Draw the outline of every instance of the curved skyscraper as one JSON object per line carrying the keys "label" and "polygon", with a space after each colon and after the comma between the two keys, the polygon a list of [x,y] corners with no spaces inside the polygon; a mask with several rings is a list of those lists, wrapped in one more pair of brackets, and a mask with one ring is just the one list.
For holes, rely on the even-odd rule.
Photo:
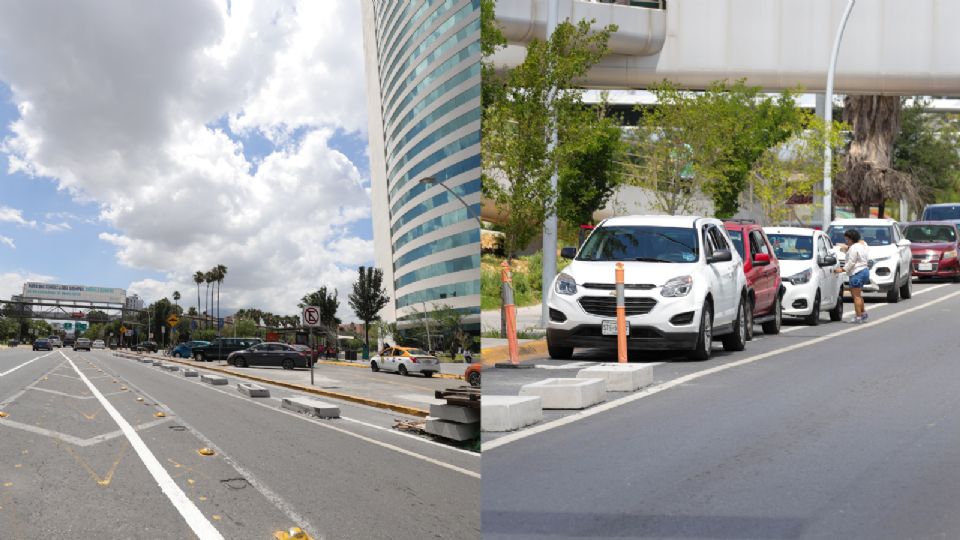
{"label": "curved skyscraper", "polygon": [[393,301],[380,314],[386,321],[397,321],[401,330],[421,323],[423,313],[447,304],[463,313],[468,331],[479,334],[480,278],[480,238],[478,221],[480,197],[480,0],[362,0],[363,4],[373,208],[373,227],[377,266],[384,271],[384,282]]}

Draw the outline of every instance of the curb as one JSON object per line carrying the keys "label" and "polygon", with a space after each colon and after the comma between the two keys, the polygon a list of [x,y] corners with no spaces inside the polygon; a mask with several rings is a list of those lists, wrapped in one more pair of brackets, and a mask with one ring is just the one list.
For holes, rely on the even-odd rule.
{"label": "curb", "polygon": [[197,369],[208,370],[246,379],[318,395],[366,405],[377,408],[390,410],[412,416],[425,417],[429,416],[429,411],[423,409],[415,408],[348,394],[319,389],[295,383],[290,383],[242,373],[238,373],[227,369],[216,367],[199,366],[169,357],[163,357],[164,361],[185,365]]}
{"label": "curb", "polygon": [[[316,364],[343,366],[365,369],[370,369],[369,365],[350,362],[325,360],[317,360]],[[438,372],[433,375],[433,377],[437,378],[457,380],[465,380],[462,375],[447,374]],[[464,364],[465,366],[470,364]]]}
{"label": "curb", "polygon": [[[481,362],[484,367],[489,367],[501,362],[509,362],[509,346],[507,345],[493,347],[481,349]],[[539,340],[524,343],[519,345],[519,360],[522,362],[547,355],[547,345],[546,340]]]}

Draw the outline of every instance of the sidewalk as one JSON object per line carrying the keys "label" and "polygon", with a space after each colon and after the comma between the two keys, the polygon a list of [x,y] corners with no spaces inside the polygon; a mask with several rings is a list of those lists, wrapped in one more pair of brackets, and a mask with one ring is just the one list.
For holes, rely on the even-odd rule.
{"label": "sidewalk", "polygon": [[[517,326],[518,332],[530,330],[540,334],[543,334],[543,327],[541,323],[541,304],[534,305],[517,308]],[[481,327],[482,331],[494,330],[499,331],[501,323],[500,310],[495,308],[494,310],[484,310],[481,314]],[[486,338],[484,341],[484,347],[486,347]]]}

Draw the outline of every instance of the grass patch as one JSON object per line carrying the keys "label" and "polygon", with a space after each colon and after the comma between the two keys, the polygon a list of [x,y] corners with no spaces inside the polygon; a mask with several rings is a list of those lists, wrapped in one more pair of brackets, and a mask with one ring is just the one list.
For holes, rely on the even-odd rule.
{"label": "grass patch", "polygon": [[[539,252],[533,255],[516,258],[512,262],[512,278],[515,305],[520,307],[538,304],[541,302],[541,292],[543,271],[542,258],[542,253]],[[481,309],[499,309],[501,304],[501,263],[505,259],[491,255],[484,255],[481,260]],[[570,261],[558,257],[558,271],[563,269]]]}

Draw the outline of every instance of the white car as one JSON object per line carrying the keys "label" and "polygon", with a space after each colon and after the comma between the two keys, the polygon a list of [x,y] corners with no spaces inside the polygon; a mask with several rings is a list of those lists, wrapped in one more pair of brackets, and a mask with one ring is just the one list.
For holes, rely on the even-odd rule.
{"label": "white car", "polygon": [[93,340],[92,347],[94,349],[105,349],[105,342],[102,340]]}
{"label": "white car", "polygon": [[615,348],[617,343],[615,269],[617,262],[624,262],[625,301],[628,327],[628,350],[683,350],[693,359],[705,360],[710,357],[712,340],[720,338],[726,350],[743,350],[746,342],[746,319],[744,315],[747,289],[742,260],[730,240],[721,221],[709,218],[676,216],[628,216],[608,219],[598,225],[576,254],[574,248],[564,248],[562,256],[574,259],[553,281],[548,301],[550,319],[547,328],[548,352],[553,359],[569,359],[577,347]]}
{"label": "white car", "polygon": [[[832,222],[827,232],[834,243],[839,244],[844,242],[843,235],[846,230],[853,229],[857,230],[868,245],[868,252],[870,264],[870,282],[862,288],[864,293],[886,293],[888,302],[896,303],[902,298],[912,298],[912,262],[911,241],[903,237],[897,222],[891,219],[840,219]],[[846,258],[842,253],[838,253],[841,265]],[[844,274],[844,283],[849,278]]]}
{"label": "white car", "polygon": [[383,371],[394,371],[405,376],[415,373],[420,373],[428,378],[440,371],[439,361],[436,356],[420,349],[400,346],[386,348],[379,354],[372,357],[370,367],[373,372]]}
{"label": "white car", "polygon": [[784,289],[782,303],[784,315],[800,317],[809,325],[818,325],[821,311],[828,311],[831,321],[841,321],[843,314],[843,277],[835,271],[839,264],[830,238],[822,231],[807,228],[787,227],[765,227],[764,231],[768,236],[780,265],[780,272]]}

